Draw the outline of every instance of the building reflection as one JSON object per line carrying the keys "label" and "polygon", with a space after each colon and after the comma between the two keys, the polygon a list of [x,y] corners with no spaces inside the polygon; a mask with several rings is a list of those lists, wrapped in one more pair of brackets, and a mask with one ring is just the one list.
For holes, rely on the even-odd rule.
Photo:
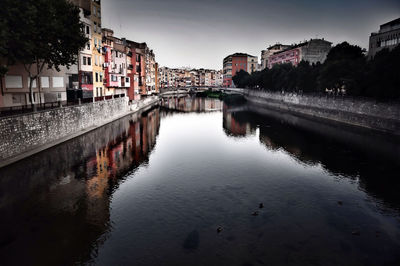
{"label": "building reflection", "polygon": [[230,136],[237,137],[246,137],[244,136],[255,134],[255,127],[244,119],[240,119],[241,113],[239,108],[239,110],[233,106],[232,107],[224,103],[223,106],[223,128],[226,134]]}
{"label": "building reflection", "polygon": [[[71,265],[90,261],[91,256],[110,229],[110,196],[123,180],[127,173],[132,173],[141,165],[147,162],[149,154],[155,146],[160,124],[160,114],[159,109],[153,109],[143,114],[121,119],[96,130],[5,168],[0,169],[0,224],[3,229],[0,235],[0,257],[4,258],[3,263],[20,265],[33,264],[43,265],[48,264],[56,265],[61,263]],[[54,243],[54,239],[62,239],[63,241]]]}
{"label": "building reflection", "polygon": [[225,104],[223,115],[223,126],[229,136],[247,136],[259,127],[259,140],[268,150],[285,152],[299,162],[311,166],[321,166],[327,171],[338,177],[350,178],[359,181],[360,189],[365,190],[368,194],[381,200],[387,205],[400,211],[400,198],[398,194],[400,187],[400,181],[397,176],[400,168],[400,143],[397,139],[361,130],[345,128],[338,125],[334,125],[317,122],[289,114],[248,105],[239,107],[234,105],[230,106]]}
{"label": "building reflection", "polygon": [[167,109],[175,111],[184,112],[203,112],[222,111],[222,103],[219,99],[200,97],[198,97],[187,95],[183,96],[165,97],[162,99],[161,106]]}

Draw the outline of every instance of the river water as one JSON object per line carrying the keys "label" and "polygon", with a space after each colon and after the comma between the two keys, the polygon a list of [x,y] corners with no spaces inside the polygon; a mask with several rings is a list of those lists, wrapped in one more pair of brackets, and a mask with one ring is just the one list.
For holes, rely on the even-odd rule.
{"label": "river water", "polygon": [[368,132],[343,128],[249,105],[237,99],[230,99],[224,102],[212,99],[184,97],[163,99],[162,106],[140,114],[129,116],[0,170],[0,265],[62,265],[85,264],[111,265],[400,265],[400,146],[397,139]]}

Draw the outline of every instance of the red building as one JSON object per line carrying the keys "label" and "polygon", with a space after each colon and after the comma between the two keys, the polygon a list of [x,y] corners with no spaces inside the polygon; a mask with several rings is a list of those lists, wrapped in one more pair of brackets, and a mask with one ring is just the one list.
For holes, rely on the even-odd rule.
{"label": "red building", "polygon": [[296,67],[301,61],[306,61],[311,64],[322,63],[324,62],[331,48],[332,43],[323,39],[311,39],[311,40],[289,47],[284,50],[275,53],[271,55],[267,58],[268,64],[268,68],[272,68],[276,64],[290,63]]}
{"label": "red building", "polygon": [[224,58],[223,63],[223,86],[226,87],[232,87],[233,83],[232,79],[236,74],[242,70],[248,72],[249,72],[249,62],[252,62],[248,59],[255,59],[257,62],[257,57],[252,56],[244,53],[235,53]]}
{"label": "red building", "polygon": [[268,68],[272,68],[273,65],[277,64],[290,63],[295,66],[296,66],[300,63],[301,59],[301,49],[299,48],[293,48],[295,49],[284,50],[276,53],[270,56],[268,62]]}

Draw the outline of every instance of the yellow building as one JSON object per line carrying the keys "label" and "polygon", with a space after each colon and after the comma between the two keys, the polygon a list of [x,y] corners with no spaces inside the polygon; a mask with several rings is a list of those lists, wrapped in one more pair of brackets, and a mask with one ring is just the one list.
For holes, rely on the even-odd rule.
{"label": "yellow building", "polygon": [[93,97],[105,96],[105,92],[103,83],[104,73],[103,67],[102,44],[101,16],[101,7],[100,0],[91,0],[91,19],[93,28],[92,41],[91,39],[92,55],[93,77]]}

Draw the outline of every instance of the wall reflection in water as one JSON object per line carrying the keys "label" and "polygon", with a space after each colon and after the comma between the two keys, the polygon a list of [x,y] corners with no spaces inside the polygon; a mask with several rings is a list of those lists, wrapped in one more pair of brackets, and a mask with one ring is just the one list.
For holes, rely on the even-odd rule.
{"label": "wall reflection in water", "polygon": [[[237,105],[227,101],[224,105],[217,99],[186,97],[163,99],[163,111],[153,109],[143,114],[124,118],[77,138],[0,170],[0,264],[70,265],[93,262],[93,258],[106,265],[104,258],[121,265],[136,259],[144,265],[160,265],[168,258],[173,262],[187,264],[232,265],[246,258],[270,258],[280,261],[290,255],[296,261],[323,252],[330,253],[313,259],[323,264],[339,254],[338,264],[347,260],[349,252],[355,251],[352,258],[367,260],[365,256],[371,250],[386,251],[386,255],[372,254],[370,258],[380,262],[388,255],[397,260],[398,229],[387,226],[386,216],[398,217],[400,209],[400,182],[397,177],[400,168],[399,141],[390,138],[317,122],[291,115],[243,104]],[[123,182],[125,178],[158,180],[144,187],[115,191],[123,184],[125,189],[130,182]],[[223,113],[177,115],[174,119],[164,119],[157,149],[155,147],[162,117],[178,112],[207,112],[221,109]],[[367,206],[360,208],[348,202],[363,202],[365,193],[351,189],[357,185],[370,196],[370,201],[383,215]],[[181,246],[187,235],[198,242],[195,252],[183,253]],[[354,238],[347,224],[363,225],[364,230],[360,239]],[[265,212],[256,218],[249,214],[263,199]],[[204,131],[193,130],[187,122],[194,117]],[[368,233],[369,228],[384,231],[378,239]],[[348,208],[338,209],[335,202],[343,197]],[[147,166],[152,150],[155,154],[146,172],[136,170]],[[221,224],[225,227],[223,234],[216,234],[215,227]],[[349,186],[340,181],[351,180],[350,190],[338,193]],[[303,171],[299,178],[292,176],[295,171]],[[111,214],[110,206],[113,196],[115,208]],[[318,174],[308,179],[311,172]],[[154,178],[162,172],[163,178]],[[330,251],[341,246],[343,250]],[[165,169],[163,164],[173,164]],[[216,252],[225,256],[216,257]]]}
{"label": "wall reflection in water", "polygon": [[240,136],[253,135],[259,128],[259,141],[268,149],[272,151],[283,151],[299,162],[308,165],[320,165],[329,172],[339,177],[344,177],[358,180],[360,188],[364,190],[371,196],[376,197],[386,203],[378,207],[384,208],[388,207],[400,210],[400,180],[398,179],[400,166],[400,141],[393,136],[385,136],[370,132],[311,120],[290,114],[262,108],[252,105],[230,105],[225,103],[223,107],[223,127],[228,136]]}
{"label": "wall reflection in water", "polygon": [[201,112],[222,111],[222,102],[218,99],[199,97],[188,95],[177,97],[164,97],[162,100],[161,106],[170,110],[184,112]]}
{"label": "wall reflection in water", "polygon": [[108,125],[10,166],[0,169],[0,225],[2,229],[0,236],[0,251],[1,263],[19,265],[34,264],[43,265],[48,264],[57,265],[61,263],[67,265],[88,261],[96,251],[99,244],[104,241],[110,228],[110,198],[113,192],[121,182],[124,175],[128,172],[134,171],[141,165],[147,163],[149,154],[155,145],[160,125],[160,114],[159,109],[154,109],[142,115],[123,118]]}

